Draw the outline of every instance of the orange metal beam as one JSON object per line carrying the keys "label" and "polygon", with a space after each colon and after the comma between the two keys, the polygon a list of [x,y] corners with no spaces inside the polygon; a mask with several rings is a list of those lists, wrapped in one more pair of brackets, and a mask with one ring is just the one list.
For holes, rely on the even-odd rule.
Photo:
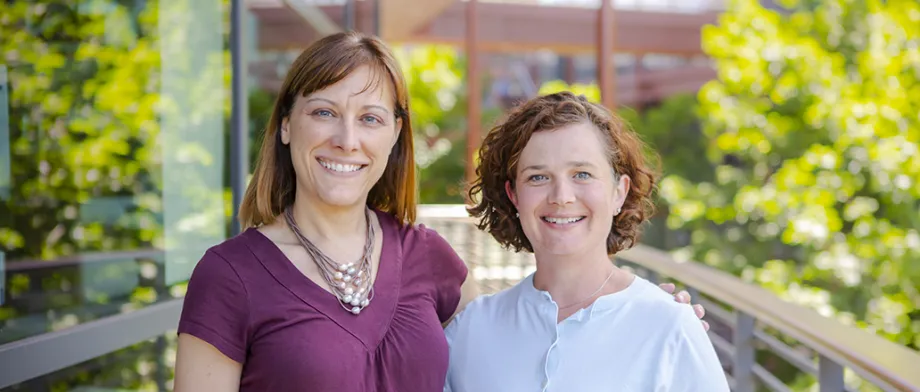
{"label": "orange metal beam", "polygon": [[429,23],[436,17],[456,2],[456,0],[378,0],[380,9],[380,36],[388,40],[400,40],[410,36],[419,28]]}
{"label": "orange metal beam", "polygon": [[[617,77],[617,87],[615,93],[615,100],[619,106],[639,107],[646,104],[658,102],[676,94],[694,94],[707,82],[716,78],[716,71],[708,66],[698,66],[688,65],[680,68],[660,70],[643,70],[635,74],[622,74]],[[283,74],[279,75],[277,65],[269,61],[250,63],[250,73],[257,82],[261,88],[271,91],[278,91],[281,85]]]}
{"label": "orange metal beam", "polygon": [[480,106],[482,102],[481,96],[479,64],[478,21],[477,12],[478,2],[474,0],[467,0],[466,5],[466,44],[467,66],[467,138],[466,161],[466,177],[468,186],[472,184],[475,179],[475,157],[481,141],[480,133],[481,113]]}
{"label": "orange metal beam", "polygon": [[[558,54],[594,53],[598,22],[596,9],[500,3],[480,3],[477,7],[477,17],[479,48],[482,53],[492,52],[515,53],[550,50]],[[717,13],[684,14],[618,10],[613,35],[613,44],[619,53],[654,53],[688,55],[702,54],[700,31],[703,25],[716,23]],[[262,6],[251,10],[259,19],[259,48],[263,50],[303,49],[318,38],[315,32],[304,28],[304,22],[286,8]],[[429,23],[418,28],[408,37],[387,36],[387,27],[381,22],[381,37],[391,42],[418,43],[440,43],[463,47],[465,39],[465,2],[454,2]],[[343,23],[343,6],[320,6],[334,22]],[[360,1],[355,3],[359,26],[363,15],[372,15],[371,11],[363,12],[361,7],[369,7],[368,1]],[[384,0],[380,5],[381,16],[391,11]]]}
{"label": "orange metal beam", "polygon": [[614,23],[614,12],[612,2],[614,0],[601,0],[601,6],[598,10],[597,37],[597,78],[601,97],[602,105],[611,110],[615,110],[615,77],[613,61],[614,41],[615,28]]}

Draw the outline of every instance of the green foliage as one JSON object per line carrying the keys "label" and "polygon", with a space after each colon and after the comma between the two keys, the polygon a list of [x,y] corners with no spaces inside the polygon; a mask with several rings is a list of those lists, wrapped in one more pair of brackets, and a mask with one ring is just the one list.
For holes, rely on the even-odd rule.
{"label": "green foliage", "polygon": [[790,10],[782,13],[765,9],[753,0],[732,0],[717,24],[703,30],[703,48],[716,61],[719,78],[701,89],[699,96],[708,163],[712,165],[712,178],[694,177],[694,173],[672,171],[663,181],[660,193],[669,206],[668,224],[671,228],[691,231],[690,242],[677,253],[735,273],[769,289],[786,299],[815,309],[822,314],[853,324],[915,349],[920,348],[920,133],[920,4],[914,0],[819,1],[782,1]]}
{"label": "green foliage", "polygon": [[[10,93],[10,146],[12,158],[12,193],[10,199],[0,205],[0,244],[12,259],[27,257],[51,258],[85,249],[112,249],[137,247],[140,241],[150,243],[160,229],[159,204],[153,196],[157,175],[147,163],[156,154],[157,68],[159,61],[158,49],[150,37],[156,33],[156,6],[140,11],[137,24],[115,23],[118,28],[107,30],[106,22],[127,18],[132,13],[119,4],[109,4],[116,10],[109,13],[89,7],[72,19],[68,19],[69,10],[62,4],[33,5],[28,2],[1,2],[0,7],[0,28],[2,61],[9,67]],[[136,195],[144,207],[127,213],[107,227],[97,219],[93,222],[80,222],[80,206],[95,200],[102,203],[94,212],[100,214],[117,207],[118,199],[126,195]]]}
{"label": "green foliage", "polygon": [[[420,193],[420,203],[449,204],[464,203],[464,183],[467,125],[467,105],[465,61],[452,46],[425,45],[416,47],[400,47],[395,50],[407,80],[413,123],[415,151],[419,169]],[[498,109],[483,111],[481,129],[485,130],[501,114]]]}
{"label": "green foliage", "polygon": [[[191,241],[198,236],[222,235],[226,229],[213,218],[222,218],[225,196],[219,173],[226,164],[218,147],[228,109],[229,55],[220,49],[225,39],[228,3],[180,1],[89,0],[81,2],[46,0],[20,2],[0,1],[0,63],[9,70],[9,140],[0,141],[5,148],[8,141],[11,158],[9,194],[0,195],[0,249],[8,258],[10,291],[0,311],[0,344],[135,309],[172,297],[163,281],[163,260],[138,261],[126,256],[124,260],[13,270],[22,259],[50,259],[77,254],[168,247],[165,210],[169,210],[181,239]],[[44,388],[64,391],[92,382],[93,373],[82,372],[78,378],[62,379]],[[111,366],[106,384],[135,385],[130,368]],[[183,48],[217,48],[214,54],[190,56]],[[168,205],[170,198],[195,211],[187,214]],[[216,72],[186,77],[202,69]],[[204,167],[219,175],[201,176]],[[168,171],[169,162],[182,169]]]}
{"label": "green foliage", "polygon": [[554,80],[543,83],[538,90],[539,95],[553,94],[554,93],[564,91],[569,91],[577,95],[583,95],[591,102],[599,103],[601,99],[600,95],[600,91],[598,87],[595,83],[587,84],[574,83],[570,85],[563,81],[559,80]]}

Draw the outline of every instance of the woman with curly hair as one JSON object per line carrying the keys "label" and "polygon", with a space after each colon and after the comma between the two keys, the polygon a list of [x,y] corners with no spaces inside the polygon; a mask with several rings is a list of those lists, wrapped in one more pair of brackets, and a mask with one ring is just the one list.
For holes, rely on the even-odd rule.
{"label": "woman with curly hair", "polygon": [[642,142],[621,120],[604,108],[567,92],[538,97],[516,108],[503,123],[490,130],[479,153],[478,177],[470,191],[471,199],[480,201],[468,211],[479,220],[478,226],[506,247],[535,253],[537,271],[506,291],[473,300],[445,330],[451,351],[445,390],[455,392],[482,391],[728,391],[727,381],[709,338],[691,308],[680,304],[650,282],[612,264],[611,256],[636,244],[642,224],[651,216],[656,176],[647,161]]}

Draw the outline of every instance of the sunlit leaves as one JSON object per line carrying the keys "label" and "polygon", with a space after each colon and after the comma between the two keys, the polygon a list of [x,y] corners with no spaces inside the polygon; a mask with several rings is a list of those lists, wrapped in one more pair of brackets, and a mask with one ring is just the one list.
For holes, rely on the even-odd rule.
{"label": "sunlit leaves", "polygon": [[[705,134],[709,140],[707,157],[715,168],[714,193],[730,200],[732,219],[718,197],[696,191],[703,186],[670,178],[662,183],[662,194],[672,208],[669,225],[694,231],[689,249],[697,259],[711,259],[712,248],[727,255],[742,254],[752,263],[742,274],[794,302],[809,305],[825,315],[849,315],[868,328],[903,344],[916,344],[920,282],[920,234],[920,76],[920,3],[913,1],[862,1],[826,0],[818,2],[783,1],[796,8],[783,14],[762,8],[756,0],[732,0],[717,24],[703,29],[703,49],[716,61],[719,78],[703,87],[699,95]],[[740,240],[724,241],[719,236],[736,229],[736,223],[748,228]]]}
{"label": "sunlit leaves", "polygon": [[569,91],[576,95],[583,95],[588,101],[592,102],[599,103],[601,98],[599,88],[595,83],[588,84],[574,83],[570,85],[563,81],[559,80],[554,80],[543,83],[540,87],[538,93],[540,95],[550,94],[563,91]]}

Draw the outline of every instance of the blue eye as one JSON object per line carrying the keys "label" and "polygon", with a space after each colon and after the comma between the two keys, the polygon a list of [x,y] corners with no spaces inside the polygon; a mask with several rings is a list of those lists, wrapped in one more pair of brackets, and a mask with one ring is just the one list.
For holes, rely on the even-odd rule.
{"label": "blue eye", "polygon": [[529,177],[528,176],[528,181],[533,182],[543,181],[543,180],[547,179],[547,177],[543,175],[533,175]]}
{"label": "blue eye", "polygon": [[361,118],[364,123],[375,125],[378,124],[382,124],[382,121],[378,118],[374,116],[366,116]]}
{"label": "blue eye", "polygon": [[334,115],[331,111],[324,109],[320,109],[315,111],[314,110],[313,115],[314,115],[322,117],[330,117]]}
{"label": "blue eye", "polygon": [[575,177],[582,180],[590,179],[592,177],[590,173],[584,172],[580,172],[576,173]]}

